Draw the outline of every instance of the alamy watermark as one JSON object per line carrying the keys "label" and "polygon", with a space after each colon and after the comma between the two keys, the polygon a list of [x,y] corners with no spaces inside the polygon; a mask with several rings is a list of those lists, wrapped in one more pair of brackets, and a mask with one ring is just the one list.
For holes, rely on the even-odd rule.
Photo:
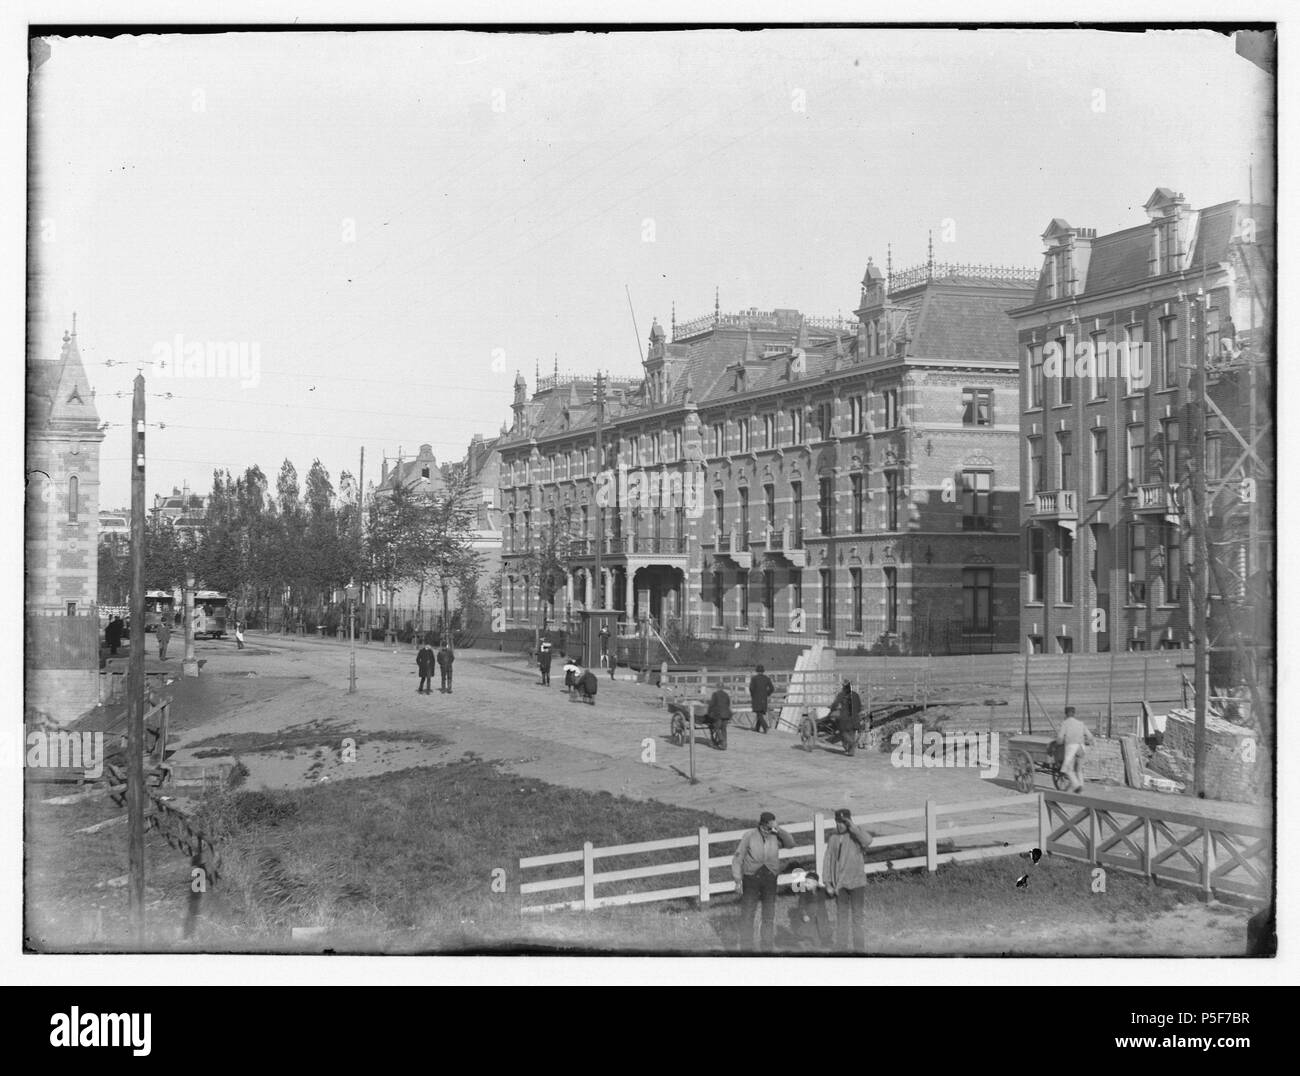
{"label": "alamy watermark", "polygon": [[152,354],[158,376],[179,379],[239,379],[241,388],[254,388],[260,383],[260,343],[244,341],[188,341],[178,332],[170,341],[159,341],[153,345]]}
{"label": "alamy watermark", "polygon": [[944,731],[924,731],[924,726],[916,722],[910,732],[901,730],[892,735],[891,765],[897,768],[922,768],[973,767],[983,770],[979,775],[982,779],[996,779],[1000,768],[999,733],[995,731]]}
{"label": "alamy watermark", "polygon": [[15,743],[16,737],[7,735],[0,738],[0,764],[11,765],[21,760],[22,765],[30,769],[82,769],[88,779],[95,780],[103,775],[105,756],[105,739],[103,731],[92,731],[25,727],[21,747]]}
{"label": "alamy watermark", "polygon": [[1145,342],[1105,341],[1098,343],[1090,338],[1076,342],[1073,334],[1068,334],[1063,341],[1053,340],[1045,344],[1043,352],[1043,377],[1052,379],[1071,378],[1103,380],[1123,377],[1132,391],[1146,388],[1151,382],[1153,367],[1151,345]]}

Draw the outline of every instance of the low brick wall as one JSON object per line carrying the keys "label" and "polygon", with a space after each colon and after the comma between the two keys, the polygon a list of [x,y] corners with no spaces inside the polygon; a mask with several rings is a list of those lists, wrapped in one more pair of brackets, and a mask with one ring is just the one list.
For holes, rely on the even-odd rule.
{"label": "low brick wall", "polygon": [[[1255,730],[1234,724],[1212,715],[1206,715],[1205,791],[1207,798],[1252,803],[1267,795],[1268,765],[1265,759],[1265,746],[1259,740]],[[1175,709],[1168,714],[1163,746],[1182,754],[1190,763],[1194,756],[1194,715],[1190,710]]]}

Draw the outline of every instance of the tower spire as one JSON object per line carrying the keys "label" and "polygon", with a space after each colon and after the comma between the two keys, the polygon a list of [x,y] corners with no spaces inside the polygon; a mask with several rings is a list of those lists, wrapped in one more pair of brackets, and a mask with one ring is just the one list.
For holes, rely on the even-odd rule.
{"label": "tower spire", "polygon": [[75,309],[72,313],[72,324],[71,335],[75,338],[77,334],[77,315]]}

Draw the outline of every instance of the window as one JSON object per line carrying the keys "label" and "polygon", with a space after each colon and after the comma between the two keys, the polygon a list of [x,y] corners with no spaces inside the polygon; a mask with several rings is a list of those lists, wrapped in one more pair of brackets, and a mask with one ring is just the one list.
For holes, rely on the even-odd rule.
{"label": "window", "polygon": [[889,633],[898,633],[898,609],[897,568],[887,567],[883,569],[885,588],[885,631]]}
{"label": "window", "polygon": [[898,527],[898,505],[900,490],[899,476],[897,472],[891,471],[885,473],[886,497],[885,509],[886,513],[886,524],[885,529],[889,531],[896,531]]}
{"label": "window", "polygon": [[865,412],[865,401],[863,396],[859,395],[849,398],[850,416],[850,429],[853,434],[862,434],[866,431]]}
{"label": "window", "polygon": [[1101,496],[1105,494],[1108,487],[1108,431],[1102,427],[1091,431],[1092,445],[1091,492],[1092,496]]}
{"label": "window", "polygon": [[725,432],[723,423],[719,422],[713,425],[713,436],[714,446],[713,455],[720,456],[724,454],[725,446]]}
{"label": "window", "polygon": [[680,460],[683,456],[683,431],[680,429],[673,429],[673,460]]}
{"label": "window", "polygon": [[769,568],[763,572],[763,587],[764,621],[765,627],[771,629],[775,627],[775,572]]}
{"label": "window", "polygon": [[532,550],[531,512],[524,512],[524,546],[525,550]]}
{"label": "window", "polygon": [[[679,504],[674,510],[674,521],[673,536],[677,539],[682,539],[684,535],[685,513],[685,507]],[[685,550],[679,542],[676,548],[677,553]]]}
{"label": "window", "polygon": [[1146,599],[1146,532],[1144,522],[1131,523],[1129,529],[1129,601],[1134,604],[1144,603]]}
{"label": "window", "polygon": [[776,422],[774,414],[767,414],[763,416],[764,440],[764,449],[770,449],[776,446]]}
{"label": "window", "polygon": [[817,425],[820,440],[827,440],[831,438],[833,433],[832,427],[833,405],[827,401],[817,405]]}
{"label": "window", "polygon": [[790,410],[789,414],[791,423],[791,444],[802,444],[804,441],[804,415],[801,408],[795,408]]}
{"label": "window", "polygon": [[1073,593],[1074,537],[1068,530],[1061,527],[1058,531],[1058,542],[1057,546],[1059,575],[1060,600],[1061,604],[1073,604],[1074,597]]}
{"label": "window", "polygon": [[79,481],[78,477],[74,475],[68,479],[68,522],[77,523],[79,519]]}
{"label": "window", "polygon": [[712,599],[714,624],[719,626],[724,623],[723,603],[724,599],[724,588],[723,573],[715,570],[712,575]]}
{"label": "window", "polygon": [[1028,532],[1027,553],[1027,570],[1028,592],[1027,600],[1032,603],[1039,603],[1043,601],[1044,589],[1044,531],[1037,527],[1031,527]]}
{"label": "window", "polygon": [[1125,391],[1127,395],[1132,395],[1140,391],[1150,374],[1145,345],[1145,327],[1141,324],[1133,324],[1125,328],[1125,361],[1124,365]]}
{"label": "window", "polygon": [[725,530],[725,517],[724,494],[724,490],[714,490],[714,497],[715,532],[720,536],[724,534]]}
{"label": "window", "polygon": [[827,536],[834,534],[834,510],[833,479],[828,476],[824,476],[819,479],[819,498],[818,502],[820,525],[820,534]]}
{"label": "window", "polygon": [[1067,490],[1074,488],[1072,469],[1072,431],[1061,431],[1056,436],[1058,444],[1058,489]]}
{"label": "window", "polygon": [[[792,571],[790,583],[790,610],[792,614],[796,612],[802,614],[803,607],[802,574],[798,569]],[[798,630],[802,630],[801,624]],[[794,624],[791,629],[794,630]]]}
{"label": "window", "polygon": [[740,539],[741,549],[747,549],[750,541],[749,491],[747,487],[740,487],[739,493]]}
{"label": "window", "polygon": [[773,485],[768,484],[764,486],[765,510],[765,522],[767,530],[770,532],[776,529],[775,504],[775,493]]}
{"label": "window", "polygon": [[1163,600],[1167,604],[1179,604],[1182,596],[1182,572],[1181,529],[1177,524],[1167,523],[1164,526],[1164,552],[1163,579],[1165,595]]}
{"label": "window", "polygon": [[860,633],[863,629],[863,600],[862,569],[854,567],[850,569],[851,588],[852,592],[851,625],[851,630]]}
{"label": "window", "polygon": [[651,436],[651,464],[657,464],[661,461],[662,455],[662,441],[663,435],[661,431],[656,431]]}
{"label": "window", "polygon": [[1073,377],[1067,373],[1066,362],[1067,358],[1072,358],[1067,350],[1067,341],[1063,338],[1056,341],[1059,351],[1061,366],[1061,372],[1057,378],[1058,386],[1058,393],[1057,402],[1062,405],[1071,403],[1073,398]]}
{"label": "window", "polygon": [[1133,425],[1128,427],[1126,432],[1127,442],[1127,477],[1132,486],[1142,485],[1145,481],[1145,430],[1143,425]]}
{"label": "window", "polygon": [[77,601],[66,601],[65,616],[74,617],[77,615]]}
{"label": "window", "polygon": [[1042,491],[1044,474],[1043,441],[1042,437],[1028,437],[1030,488],[1031,495]]}
{"label": "window", "polygon": [[517,526],[516,516],[513,512],[508,515],[508,549],[512,552],[516,551],[518,547]]}
{"label": "window", "polygon": [[963,426],[992,426],[992,390],[984,389],[963,389]]}
{"label": "window", "polygon": [[898,401],[898,389],[886,389],[882,394],[884,406],[884,429],[895,429],[899,424]]}
{"label": "window", "polygon": [[1043,406],[1044,392],[1044,368],[1043,349],[1041,345],[1035,344],[1029,346],[1030,391],[1029,408],[1037,408]]}
{"label": "window", "polygon": [[993,629],[993,570],[989,568],[969,568],[962,571],[963,587],[963,628],[966,632],[977,633],[991,633]]}
{"label": "window", "polygon": [[631,466],[635,467],[640,466],[641,447],[640,449],[641,439],[639,435],[632,435],[629,439],[629,450]]}
{"label": "window", "polygon": [[1074,649],[1073,640],[1072,636],[1063,635],[1057,637],[1058,652],[1064,654],[1073,653]]}
{"label": "window", "polygon": [[1207,479],[1216,480],[1222,478],[1222,453],[1221,438],[1216,435],[1208,435],[1205,441],[1205,466]]}
{"label": "window", "polygon": [[1164,463],[1164,481],[1168,484],[1176,484],[1179,480],[1180,425],[1176,419],[1164,419],[1162,423],[1162,437],[1164,445],[1163,459]]}
{"label": "window", "polygon": [[1091,382],[1091,398],[1100,399],[1108,396],[1109,376],[1114,372],[1110,367],[1107,333],[1103,331],[1091,335],[1092,357]]}
{"label": "window", "polygon": [[583,505],[581,508],[581,536],[585,539],[590,536],[590,515],[589,506]]}
{"label": "window", "polygon": [[740,571],[738,579],[739,603],[739,626],[744,628],[749,626],[749,571]]}
{"label": "window", "polygon": [[509,618],[514,619],[516,615],[516,580],[511,576],[507,581],[507,599]]}
{"label": "window", "polygon": [[855,474],[850,477],[851,483],[852,509],[853,516],[852,533],[862,533],[864,529],[864,513],[863,478],[862,474]]}
{"label": "window", "polygon": [[963,530],[988,530],[991,525],[991,472],[968,470],[962,472],[962,522]]}
{"label": "window", "polygon": [[792,508],[792,515],[794,531],[793,536],[793,548],[803,548],[803,507],[802,482],[791,482]]}
{"label": "window", "polygon": [[738,451],[742,452],[746,452],[750,451],[750,435],[751,431],[750,420],[748,416],[737,419],[738,445]]}
{"label": "window", "polygon": [[1168,389],[1176,388],[1178,383],[1177,336],[1178,332],[1176,316],[1159,320],[1161,347],[1162,387]]}
{"label": "window", "polygon": [[830,569],[819,569],[820,587],[819,630],[828,633],[832,631],[833,605],[833,589]]}

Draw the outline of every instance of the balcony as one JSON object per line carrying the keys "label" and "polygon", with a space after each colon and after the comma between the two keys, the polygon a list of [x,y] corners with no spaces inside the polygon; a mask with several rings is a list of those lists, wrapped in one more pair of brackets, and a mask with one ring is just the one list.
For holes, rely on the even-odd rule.
{"label": "balcony", "polygon": [[787,526],[782,528],[768,528],[764,548],[767,553],[782,557],[794,567],[802,568],[807,566],[807,553],[803,546],[803,537],[800,531],[793,531]]}
{"label": "balcony", "polygon": [[741,536],[733,529],[730,533],[718,533],[715,550],[718,555],[728,558],[740,568],[746,570],[752,568],[753,562],[753,555],[746,543],[741,541]]}
{"label": "balcony", "polygon": [[1055,490],[1036,493],[1034,497],[1034,518],[1043,520],[1074,521],[1078,519],[1077,495],[1075,490]]}
{"label": "balcony", "polygon": [[1149,483],[1136,486],[1137,497],[1132,509],[1139,514],[1165,515],[1177,513],[1178,507],[1167,485],[1160,483]]}

